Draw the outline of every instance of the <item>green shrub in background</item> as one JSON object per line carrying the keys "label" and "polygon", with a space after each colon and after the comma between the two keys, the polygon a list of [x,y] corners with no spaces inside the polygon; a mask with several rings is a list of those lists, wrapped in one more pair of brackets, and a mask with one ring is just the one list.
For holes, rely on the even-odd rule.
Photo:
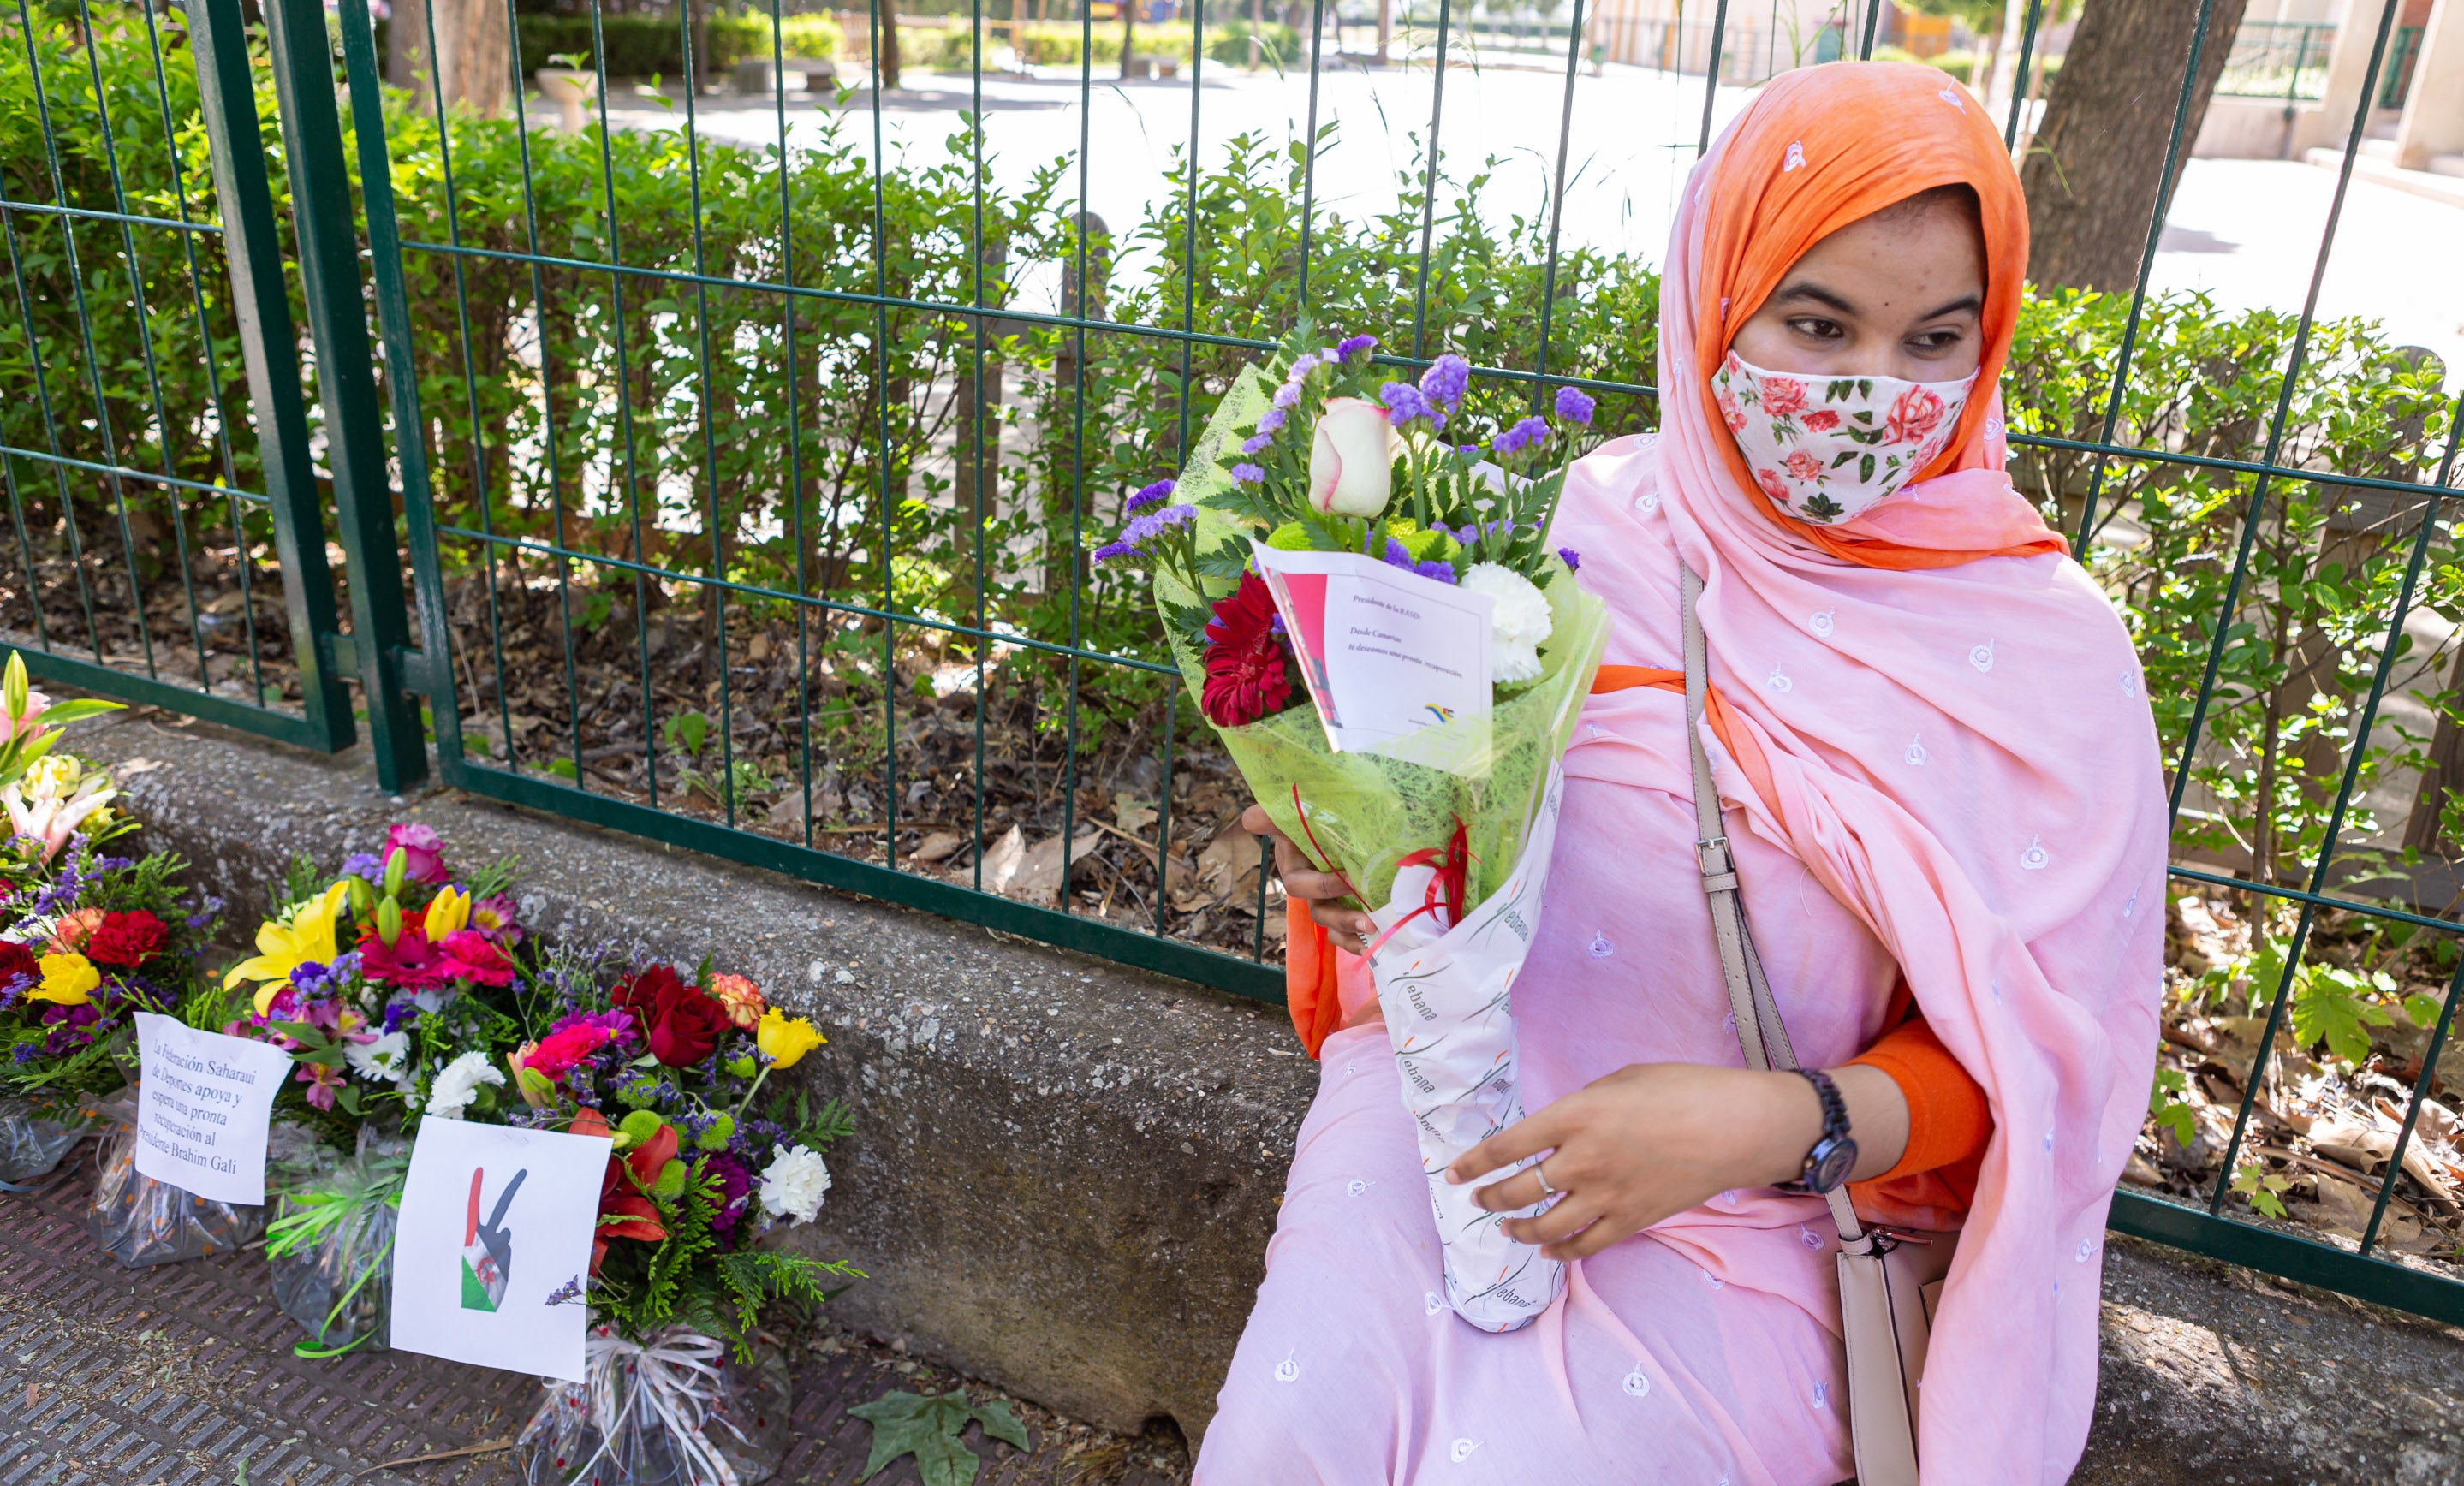
{"label": "green shrub in background", "polygon": [[[1006,29],[1010,47],[1019,61],[1027,66],[1078,67],[1090,39],[1093,65],[1118,66],[1122,33],[1117,21],[1099,21],[1087,29],[1072,21],[1021,22]],[[974,33],[967,25],[941,27],[902,27],[902,55],[913,64],[947,71],[969,71],[973,65]],[[1135,33],[1135,55],[1175,59],[1187,67],[1193,47],[1193,28],[1186,21],[1140,25]],[[1208,26],[1207,54],[1212,63],[1244,67],[1249,61],[1250,24],[1244,18]],[[1258,30],[1262,67],[1282,68],[1307,64],[1298,31],[1272,21]],[[1003,32],[986,26],[983,35],[988,49],[1001,45]]]}
{"label": "green shrub in background", "polygon": [[[606,74],[612,77],[681,77],[684,44],[680,19],[673,15],[605,14],[600,18],[598,34],[605,42]],[[593,67],[596,51],[590,15],[517,14],[522,64],[531,69],[546,66],[551,55],[578,56],[583,69]],[[766,60],[773,55],[772,22],[767,16],[717,12],[708,18],[709,71],[720,73],[746,59]],[[781,19],[779,38],[789,59],[834,59],[842,55],[846,40],[837,20],[825,14],[797,14]]]}
{"label": "green shrub in background", "polygon": [[[819,297],[775,294],[415,251],[406,256],[417,357],[425,439],[440,524],[556,539],[574,550],[707,572],[720,536],[728,577],[910,611],[971,615],[979,579],[988,621],[1043,639],[1151,655],[1156,647],[1138,576],[1087,571],[1079,554],[1118,521],[1123,492],[1174,470],[1248,352],[1117,332],[995,322]],[[883,171],[878,231],[870,166],[828,133],[790,159],[703,142],[699,258],[707,273],[836,292],[1048,311],[1083,250],[1102,319],[1268,340],[1298,317],[1303,149],[1239,136],[1174,164],[1167,190],[1107,240],[1080,242],[1056,162],[1016,192],[970,179],[971,137]],[[2281,879],[2314,858],[2419,518],[2417,506],[2339,484],[2330,471],[2411,482],[2432,469],[2450,430],[2437,373],[2364,320],[2321,322],[2289,407],[2278,461],[2317,475],[2269,484],[2180,831],[2180,847]],[[0,326],[0,431],[9,443],[212,483],[220,468],[214,404],[246,400],[215,238],[142,229],[133,235],[156,359],[147,366],[116,226],[16,215],[12,269],[26,283],[25,330]],[[1441,183],[1424,274],[1417,169],[1393,213],[1358,220],[1321,208],[1309,224],[1309,309],[1328,329],[1377,335],[1391,353],[1459,351],[1484,366],[1535,367],[1562,377],[1651,381],[1659,281],[1641,260],[1580,249],[1561,253],[1551,300],[1541,213],[1488,226],[1485,171]],[[529,199],[513,123],[453,118],[451,217],[437,122],[389,107],[392,179],[406,238],[519,251],[535,218],[544,254],[688,273],[697,251],[682,135],[623,132],[606,141],[618,209],[607,219],[598,134],[531,133]],[[2184,735],[2257,482],[2233,470],[2112,459],[2084,559],[2133,628],[2168,750]],[[2189,456],[2249,461],[2263,455],[2296,322],[2271,310],[2228,311],[2196,295],[2149,299],[2116,440]],[[193,214],[213,208],[189,63],[174,25],[166,33],[174,128],[165,137],[143,21],[99,16],[97,54],[133,212],[176,216],[175,161]],[[2029,298],[2003,389],[2014,430],[2097,441],[2128,299],[2065,291]],[[82,44],[65,25],[37,29],[69,200],[114,206]],[[15,200],[55,200],[21,51],[0,56],[0,182]],[[2073,529],[2093,478],[2092,455],[2022,446],[2015,478]],[[1091,664],[1077,668],[1089,745],[1160,694],[1156,679]],[[31,545],[66,543],[60,489],[48,470],[4,460]],[[2421,611],[2464,623],[2464,559],[2449,512],[2432,533]],[[2453,646],[2404,642],[2395,685],[2454,713],[2445,676]],[[118,540],[113,491],[91,477],[66,486],[90,552]],[[2418,763],[2425,740],[2382,727],[2363,754],[2362,785]],[[629,575],[574,566],[582,622],[631,591]],[[74,231],[99,364],[87,364],[64,248]],[[1652,427],[1650,399],[1603,397],[1605,431]],[[1528,404],[1531,384],[1494,379],[1475,393],[1494,409]],[[205,336],[185,267],[191,246],[204,261]],[[233,447],[243,482],[256,478],[250,439]],[[268,141],[275,138],[270,84],[258,101]],[[979,415],[988,479],[973,480]],[[971,251],[979,202],[986,262]]]}

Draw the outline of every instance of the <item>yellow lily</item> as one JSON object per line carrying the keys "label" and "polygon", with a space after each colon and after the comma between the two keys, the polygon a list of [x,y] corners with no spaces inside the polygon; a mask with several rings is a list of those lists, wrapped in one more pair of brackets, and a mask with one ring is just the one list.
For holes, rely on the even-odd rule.
{"label": "yellow lily", "polygon": [[255,996],[254,1010],[265,1014],[275,997],[289,985],[289,977],[302,964],[329,965],[337,957],[336,916],[348,898],[347,882],[336,882],[318,897],[297,907],[287,919],[261,924],[256,938],[257,955],[233,968],[224,979],[227,991],[246,980],[263,981]]}
{"label": "yellow lily", "polygon": [[472,904],[471,898],[450,883],[440,888],[426,909],[424,928],[426,937],[431,943],[441,942],[447,934],[467,927]]}
{"label": "yellow lily", "polygon": [[806,1017],[787,1018],[774,1006],[764,1011],[757,1030],[757,1046],[772,1067],[784,1068],[792,1066],[813,1048],[826,1041]]}
{"label": "yellow lily", "polygon": [[80,953],[70,952],[39,956],[38,963],[42,975],[41,983],[27,993],[30,998],[52,1001],[66,1006],[85,1004],[90,998],[89,994],[102,983],[99,972]]}

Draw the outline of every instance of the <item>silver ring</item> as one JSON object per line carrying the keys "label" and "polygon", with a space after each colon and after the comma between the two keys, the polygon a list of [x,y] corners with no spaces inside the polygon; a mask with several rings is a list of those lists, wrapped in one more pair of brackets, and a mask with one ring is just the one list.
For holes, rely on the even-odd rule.
{"label": "silver ring", "polygon": [[1545,1174],[1544,1162],[1536,1162],[1530,1169],[1539,1182],[1544,1195],[1551,1197],[1560,1194],[1560,1190],[1552,1186]]}

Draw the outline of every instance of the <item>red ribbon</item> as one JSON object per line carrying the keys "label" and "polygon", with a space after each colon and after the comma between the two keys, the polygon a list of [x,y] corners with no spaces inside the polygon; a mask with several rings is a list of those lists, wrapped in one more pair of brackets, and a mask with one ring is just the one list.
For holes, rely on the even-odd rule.
{"label": "red ribbon", "polygon": [[1469,862],[1466,826],[1458,816],[1454,829],[1443,847],[1423,848],[1399,858],[1397,868],[1433,864],[1436,869],[1426,887],[1423,904],[1395,923],[1363,952],[1371,957],[1404,925],[1424,914],[1435,915],[1442,901],[1449,926],[1462,923]]}

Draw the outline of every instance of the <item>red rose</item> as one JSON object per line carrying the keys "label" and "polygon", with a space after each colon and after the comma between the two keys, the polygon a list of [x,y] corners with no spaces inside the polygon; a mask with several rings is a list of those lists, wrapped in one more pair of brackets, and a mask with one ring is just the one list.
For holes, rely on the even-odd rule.
{"label": "red rose", "polygon": [[136,970],[162,951],[167,940],[167,928],[151,911],[108,912],[87,940],[83,952],[96,964]]}
{"label": "red rose", "polygon": [[35,955],[28,946],[12,941],[0,941],[0,992],[22,979],[30,985],[40,981],[40,969]]}
{"label": "red rose", "polygon": [[1807,404],[1807,389],[1803,382],[1789,378],[1771,377],[1763,382],[1761,390],[1763,411],[1773,417],[1785,417],[1804,409]]}
{"label": "red rose", "polygon": [[1272,631],[1276,613],[1267,586],[1253,573],[1244,572],[1234,593],[1218,601],[1206,628],[1206,680],[1201,690],[1201,709],[1217,727],[1242,727],[1285,709],[1290,698],[1285,648]]}
{"label": "red rose", "polygon": [[672,1067],[688,1066],[709,1056],[719,1037],[732,1026],[724,1004],[699,987],[683,982],[668,965],[652,965],[617,985],[613,997],[616,1006],[631,1014],[644,1029],[649,1050],[660,1063]]}
{"label": "red rose", "polygon": [[1841,422],[1840,415],[1832,409],[1824,408],[1807,412],[1801,421],[1806,429],[1813,432],[1826,432],[1837,427]]}

